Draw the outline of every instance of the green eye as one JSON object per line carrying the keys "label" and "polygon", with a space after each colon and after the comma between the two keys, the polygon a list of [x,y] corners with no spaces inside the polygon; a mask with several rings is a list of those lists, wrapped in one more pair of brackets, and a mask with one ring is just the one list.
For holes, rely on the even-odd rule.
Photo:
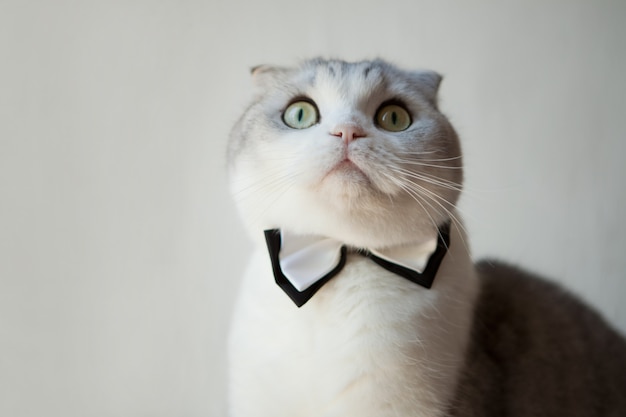
{"label": "green eye", "polygon": [[388,104],[390,105],[385,105],[379,109],[376,115],[376,122],[382,129],[393,132],[405,131],[411,124],[411,118],[407,110],[400,106],[395,104]]}
{"label": "green eye", "polygon": [[310,127],[319,121],[319,116],[315,105],[308,101],[296,101],[288,106],[283,115],[283,121],[288,126],[295,129],[305,129]]}

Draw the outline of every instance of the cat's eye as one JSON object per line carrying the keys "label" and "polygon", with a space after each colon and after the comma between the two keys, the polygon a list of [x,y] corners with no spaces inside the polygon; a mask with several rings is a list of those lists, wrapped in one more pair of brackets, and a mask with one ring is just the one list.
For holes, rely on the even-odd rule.
{"label": "cat's eye", "polygon": [[314,104],[308,101],[302,100],[294,102],[287,107],[283,114],[283,121],[288,126],[295,129],[305,129],[311,127],[319,121],[319,115],[317,109]]}
{"label": "cat's eye", "polygon": [[411,118],[407,110],[401,106],[396,104],[388,104],[381,107],[376,114],[376,122],[382,129],[393,132],[405,131],[412,123]]}

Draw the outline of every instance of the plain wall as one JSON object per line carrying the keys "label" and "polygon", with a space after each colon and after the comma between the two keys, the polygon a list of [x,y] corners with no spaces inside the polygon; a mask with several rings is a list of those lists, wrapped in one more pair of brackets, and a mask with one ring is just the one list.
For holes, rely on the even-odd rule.
{"label": "plain wall", "polygon": [[8,417],[63,416],[225,416],[226,335],[233,301],[250,248],[227,190],[224,155],[228,131],[245,106],[250,92],[249,67],[262,63],[287,64],[318,55],[349,59],[382,57],[408,68],[429,68],[442,72],[441,106],[459,132],[464,144],[467,192],[461,203],[476,257],[492,255],[556,279],[596,307],[622,332],[626,331],[626,262],[625,181],[626,129],[626,1],[536,1],[307,1],[252,1],[0,2],[0,415]]}

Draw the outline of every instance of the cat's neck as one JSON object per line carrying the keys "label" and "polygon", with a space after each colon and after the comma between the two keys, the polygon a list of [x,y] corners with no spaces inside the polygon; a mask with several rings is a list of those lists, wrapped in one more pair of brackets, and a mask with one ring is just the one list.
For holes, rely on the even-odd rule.
{"label": "cat's neck", "polygon": [[[267,372],[281,375],[283,365],[287,380],[278,384],[284,395],[307,398],[317,404],[325,404],[345,389],[346,381],[355,378],[360,381],[349,393],[340,397],[348,404],[349,415],[372,415],[371,410],[381,410],[377,415],[387,415],[383,405],[388,403],[385,392],[398,396],[395,406],[401,415],[415,415],[415,403],[424,410],[418,415],[431,416],[441,415],[442,408],[454,394],[467,347],[478,286],[462,226],[452,223],[449,249],[443,260],[431,289],[426,289],[385,270],[357,254],[350,255],[342,272],[326,284],[302,308],[297,308],[272,280],[266,248],[259,248],[255,264],[244,285],[244,298],[254,297],[254,303],[246,303],[247,308],[240,312],[255,324],[253,328],[274,347],[275,340],[281,340],[281,363]],[[236,350],[243,349],[251,328],[247,326],[234,344]],[[259,352],[258,344],[250,347],[264,358],[275,357],[275,351]],[[293,373],[305,378],[299,383],[293,382]],[[319,397],[311,399],[312,392]]]}

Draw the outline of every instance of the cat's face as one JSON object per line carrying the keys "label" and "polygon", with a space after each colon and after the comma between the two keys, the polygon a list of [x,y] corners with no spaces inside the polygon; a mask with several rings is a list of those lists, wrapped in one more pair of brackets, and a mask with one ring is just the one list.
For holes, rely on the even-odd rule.
{"label": "cat's face", "polygon": [[286,228],[298,233],[311,233],[327,235],[356,246],[381,247],[432,237],[436,226],[447,219],[460,191],[462,178],[460,148],[456,134],[446,119],[436,108],[436,97],[440,76],[431,72],[405,72],[381,61],[349,63],[338,61],[312,60],[294,68],[259,67],[252,72],[259,91],[255,100],[234,128],[230,138],[229,159],[232,191],[245,220],[253,233],[261,236],[264,228]]}

